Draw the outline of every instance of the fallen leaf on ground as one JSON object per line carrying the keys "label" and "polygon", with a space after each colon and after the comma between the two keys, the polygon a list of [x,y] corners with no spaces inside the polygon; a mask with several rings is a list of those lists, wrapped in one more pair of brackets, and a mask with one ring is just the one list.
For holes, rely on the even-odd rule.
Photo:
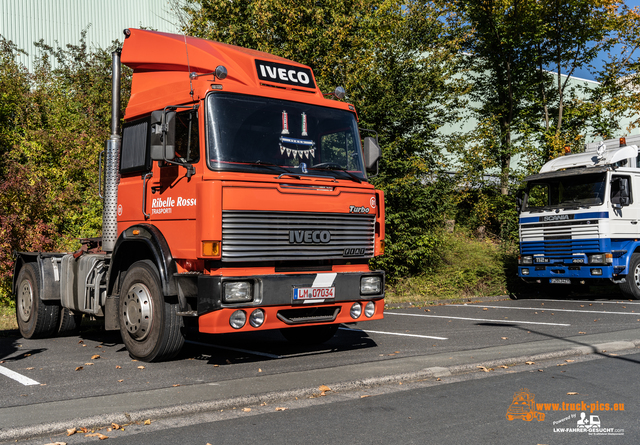
{"label": "fallen leaf on ground", "polygon": [[544,372],[543,369],[538,369],[538,372]]}
{"label": "fallen leaf on ground", "polygon": [[148,419],[144,421],[144,425],[150,425],[151,423],[151,421],[152,420]]}
{"label": "fallen leaf on ground", "polygon": [[283,407],[276,407],[275,410],[278,411],[284,411],[288,409],[289,408]]}
{"label": "fallen leaf on ground", "polygon": [[244,412],[250,412],[251,410],[251,408],[248,408],[246,407],[241,410]]}
{"label": "fallen leaf on ground", "polygon": [[508,369],[508,366],[506,365],[501,365],[500,368]]}
{"label": "fallen leaf on ground", "polygon": [[325,392],[326,391],[331,391],[331,390],[328,386],[324,385],[321,385],[318,389],[321,391]]}
{"label": "fallen leaf on ground", "polygon": [[505,340],[509,338],[507,337],[501,337],[501,339]]}
{"label": "fallen leaf on ground", "polygon": [[77,429],[75,428],[70,428],[72,429],[67,429],[66,432],[67,432],[67,436],[70,436],[76,433],[77,431]]}
{"label": "fallen leaf on ground", "polygon": [[113,423],[112,424],[112,428],[115,430],[117,430],[121,428],[121,425]]}
{"label": "fallen leaf on ground", "polygon": [[574,360],[572,359],[566,359],[565,362],[574,362]]}
{"label": "fallen leaf on ground", "polygon": [[146,368],[144,367],[146,366],[138,366],[137,369],[141,369],[141,370]]}
{"label": "fallen leaf on ground", "polygon": [[526,361],[525,363],[528,365],[532,365],[536,363],[532,361]]}
{"label": "fallen leaf on ground", "polygon": [[32,367],[28,367],[28,368],[25,369],[27,370],[33,370],[36,368]]}
{"label": "fallen leaf on ground", "polygon": [[171,385],[174,387],[178,387],[182,385],[179,384],[178,384]]}
{"label": "fallen leaf on ground", "polygon": [[55,443],[50,443],[44,445],[67,445],[67,443],[65,442],[53,442]]}
{"label": "fallen leaf on ground", "polygon": [[483,311],[487,311],[489,309],[487,308],[483,308]]}
{"label": "fallen leaf on ground", "polygon": [[576,392],[567,392],[567,395],[577,395],[580,393]]}
{"label": "fallen leaf on ground", "polygon": [[121,369],[121,366],[117,365],[116,366],[115,368],[117,369]]}
{"label": "fallen leaf on ground", "polygon": [[85,341],[81,340],[77,343],[79,344],[83,344],[84,342]]}
{"label": "fallen leaf on ground", "polygon": [[99,359],[101,358],[100,355],[96,355],[98,354],[94,355],[90,358],[93,360]]}
{"label": "fallen leaf on ground", "polygon": [[485,372],[489,372],[489,368],[488,370],[485,366],[477,366],[477,368],[479,368]]}
{"label": "fallen leaf on ground", "polygon": [[82,369],[84,368],[81,366],[77,367],[76,366],[75,371],[83,370]]}
{"label": "fallen leaf on ground", "polygon": [[359,398],[365,398],[370,397],[370,395],[363,395]]}
{"label": "fallen leaf on ground", "polygon": [[118,380],[118,382],[123,382],[122,378],[121,380]]}
{"label": "fallen leaf on ground", "polygon": [[86,363],[83,365],[88,366],[94,365],[94,363]]}

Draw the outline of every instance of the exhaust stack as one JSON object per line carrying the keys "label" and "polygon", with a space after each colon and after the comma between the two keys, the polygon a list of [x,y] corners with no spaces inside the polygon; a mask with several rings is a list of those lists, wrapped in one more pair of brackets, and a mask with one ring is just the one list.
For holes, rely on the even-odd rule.
{"label": "exhaust stack", "polygon": [[102,248],[104,252],[113,252],[117,238],[117,213],[118,197],[119,171],[121,141],[122,139],[119,131],[120,111],[120,80],[121,76],[120,51],[114,51],[112,54],[112,106],[111,135],[106,145],[105,186],[103,205]]}

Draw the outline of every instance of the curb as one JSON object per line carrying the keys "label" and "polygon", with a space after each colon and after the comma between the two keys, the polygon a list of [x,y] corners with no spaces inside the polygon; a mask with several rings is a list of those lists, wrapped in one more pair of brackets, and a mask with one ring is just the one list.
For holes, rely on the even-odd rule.
{"label": "curb", "polygon": [[[67,420],[5,429],[0,431],[0,441],[16,440],[66,432],[67,428],[79,425],[89,428],[101,427],[113,423],[126,424],[151,418],[158,419],[197,414],[217,410],[243,407],[249,405],[278,402],[318,394],[318,386],[307,387],[292,390],[265,392],[260,394],[239,396],[216,400],[197,402],[159,408],[133,410],[129,412],[120,411],[85,417],[78,417]],[[545,353],[497,359],[446,367],[437,366],[425,368],[415,372],[401,373],[342,382],[326,383],[333,392],[355,390],[392,383],[430,378],[437,378],[477,372],[481,372],[481,367],[489,368],[504,365],[522,364],[528,361],[545,360],[575,356],[581,356],[636,349],[640,344],[640,339],[629,341],[614,341],[594,344],[590,346],[582,346]]]}

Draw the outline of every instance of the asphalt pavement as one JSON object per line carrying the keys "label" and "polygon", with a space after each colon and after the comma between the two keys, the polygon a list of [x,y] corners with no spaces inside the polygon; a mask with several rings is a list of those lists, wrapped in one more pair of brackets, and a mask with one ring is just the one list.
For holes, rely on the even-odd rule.
{"label": "asphalt pavement", "polygon": [[640,302],[613,300],[524,300],[490,299],[477,303],[405,308],[386,311],[385,320],[342,326],[335,338],[320,347],[303,347],[290,345],[278,333],[201,336],[192,339],[178,359],[167,363],[147,364],[130,360],[117,334],[92,329],[77,336],[39,340],[0,338],[0,378],[3,396],[0,402],[0,442],[59,433],[71,427],[91,427],[170,418],[318,396],[324,388],[345,392],[424,380],[434,380],[475,372],[485,373],[547,359],[593,355],[605,356],[635,349],[640,343]]}

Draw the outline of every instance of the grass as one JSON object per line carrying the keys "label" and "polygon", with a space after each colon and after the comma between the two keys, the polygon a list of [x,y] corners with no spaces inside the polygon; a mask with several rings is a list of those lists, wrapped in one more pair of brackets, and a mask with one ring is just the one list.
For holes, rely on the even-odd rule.
{"label": "grass", "polygon": [[451,300],[503,295],[509,294],[519,283],[513,279],[516,273],[517,247],[502,245],[490,238],[478,239],[464,233],[447,234],[442,254],[442,264],[434,270],[424,275],[399,279],[387,287],[385,302],[390,306],[400,303],[429,303],[441,300]]}
{"label": "grass", "polygon": [[15,312],[15,308],[4,306],[0,306],[0,337],[7,335],[18,329]]}

